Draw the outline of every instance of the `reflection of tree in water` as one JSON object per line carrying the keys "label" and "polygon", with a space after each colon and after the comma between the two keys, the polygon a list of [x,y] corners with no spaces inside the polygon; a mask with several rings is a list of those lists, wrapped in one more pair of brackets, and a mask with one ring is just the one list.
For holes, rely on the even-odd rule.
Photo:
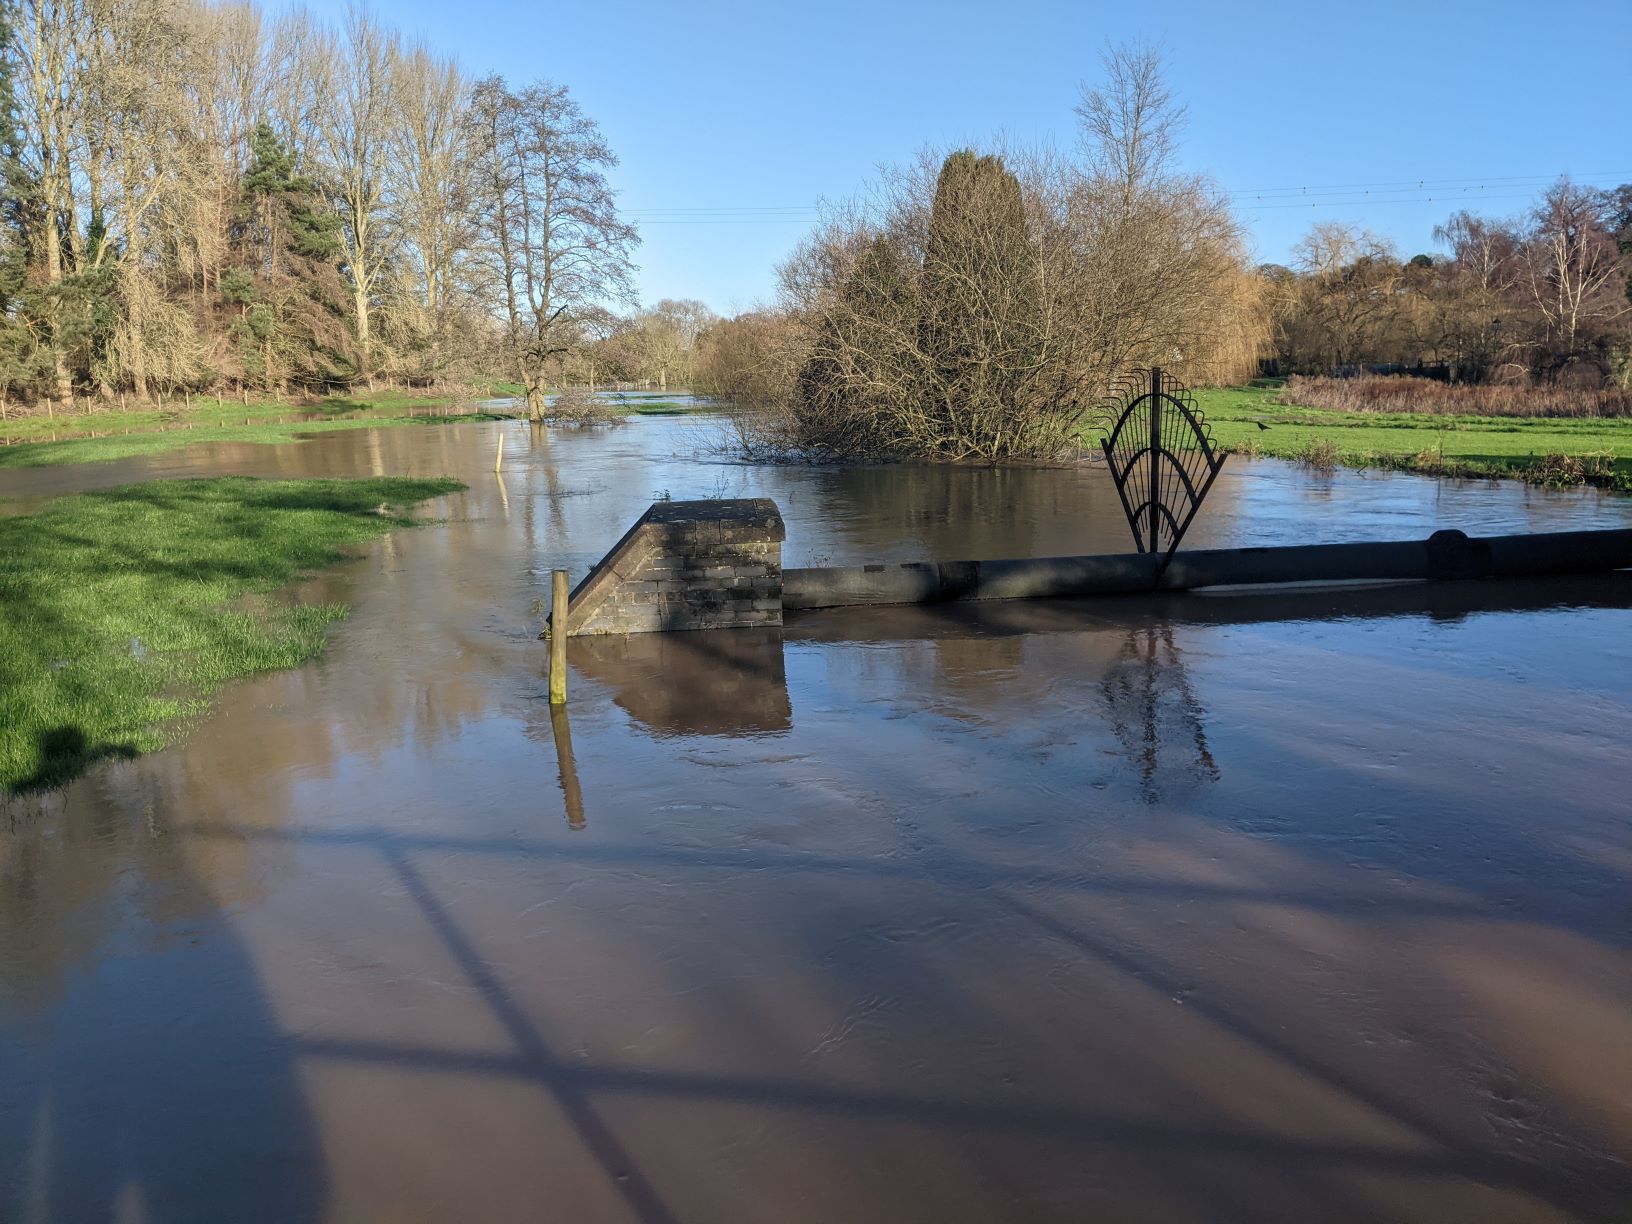
{"label": "reflection of tree in water", "polygon": [[1208,745],[1204,723],[1205,711],[1193,690],[1169,625],[1129,630],[1118,656],[1105,675],[1103,689],[1115,733],[1127,756],[1138,765],[1142,796],[1147,803],[1160,802],[1162,785],[1194,785],[1218,780],[1219,772]]}
{"label": "reflection of tree in water", "polygon": [[[1132,549],[1127,523],[1114,486],[1104,465],[986,467],[908,464],[822,469],[808,476],[809,485],[770,484],[769,495],[780,498],[790,519],[789,565],[815,564],[802,558],[805,547],[837,564],[930,558],[948,560],[1122,553]],[[1211,492],[1204,532],[1209,537],[1229,516],[1229,506],[1237,495],[1235,484],[1225,479]],[[814,491],[814,507],[799,499],[805,487]]]}
{"label": "reflection of tree in water", "polygon": [[[826,473],[821,483],[822,518],[841,532],[856,560],[875,561],[897,559],[909,539],[918,546],[908,551],[943,559],[984,558],[1096,550],[1085,544],[1099,515],[1083,511],[1097,489],[1084,470],[1072,468],[985,468],[912,464],[877,468],[862,466]],[[1114,489],[1103,509],[1115,509]]]}

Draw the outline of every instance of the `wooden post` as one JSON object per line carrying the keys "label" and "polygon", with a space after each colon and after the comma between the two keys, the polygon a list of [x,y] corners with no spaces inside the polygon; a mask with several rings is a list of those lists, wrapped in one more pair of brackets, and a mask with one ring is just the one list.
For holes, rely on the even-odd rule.
{"label": "wooden post", "polygon": [[496,473],[501,470],[504,452],[504,445],[505,437],[502,431],[499,436],[496,459],[494,469]]}
{"label": "wooden post", "polygon": [[568,634],[569,606],[569,588],[567,570],[557,569],[552,572],[552,595],[549,700],[552,705],[564,704],[566,700],[566,642]]}

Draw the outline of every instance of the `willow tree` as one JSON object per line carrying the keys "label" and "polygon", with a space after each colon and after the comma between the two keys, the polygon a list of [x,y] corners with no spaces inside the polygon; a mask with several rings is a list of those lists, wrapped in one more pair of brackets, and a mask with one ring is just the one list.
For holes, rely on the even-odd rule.
{"label": "willow tree", "polygon": [[472,106],[472,142],[478,169],[478,212],[486,259],[494,274],[503,308],[504,348],[525,391],[531,421],[544,420],[546,388],[551,372],[588,341],[593,314],[603,303],[633,301],[631,252],[639,240],[635,228],[621,219],[606,172],[618,163],[599,129],[562,87],[544,81],[513,91],[500,77],[489,77],[475,87]]}
{"label": "willow tree", "polygon": [[1171,368],[1191,383],[1235,381],[1250,376],[1268,339],[1268,321],[1260,296],[1244,287],[1245,251],[1241,233],[1223,193],[1207,177],[1181,172],[1176,159],[1187,113],[1168,87],[1159,47],[1134,44],[1107,49],[1100,84],[1084,88],[1077,109],[1082,164],[1065,176],[1061,214],[1068,229],[1072,257],[1060,307],[1079,329],[1082,360],[1108,373],[1153,364]]}

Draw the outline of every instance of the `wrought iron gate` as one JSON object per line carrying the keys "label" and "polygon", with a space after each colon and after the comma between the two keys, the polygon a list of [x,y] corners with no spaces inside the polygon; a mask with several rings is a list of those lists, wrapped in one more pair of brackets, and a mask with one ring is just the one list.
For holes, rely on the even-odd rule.
{"label": "wrought iron gate", "polygon": [[1161,568],[1166,568],[1226,459],[1214,444],[1203,415],[1187,388],[1157,367],[1121,380],[1108,403],[1105,434],[1101,443],[1139,552],[1162,555]]}

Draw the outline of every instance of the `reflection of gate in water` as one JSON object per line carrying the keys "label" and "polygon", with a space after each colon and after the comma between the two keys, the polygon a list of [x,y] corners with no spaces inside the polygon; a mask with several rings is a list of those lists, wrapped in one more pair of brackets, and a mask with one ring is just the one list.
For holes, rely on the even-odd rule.
{"label": "reflection of gate in water", "polygon": [[1215,448],[1204,417],[1187,388],[1157,367],[1119,381],[1105,412],[1105,434],[1101,443],[1139,551],[1161,555],[1163,569],[1172,557],[1223,464],[1226,456]]}
{"label": "reflection of gate in water", "polygon": [[1204,723],[1205,712],[1193,690],[1169,625],[1129,630],[1119,656],[1106,673],[1103,688],[1114,731],[1126,754],[1138,766],[1142,796],[1147,803],[1159,802],[1162,782],[1191,785],[1218,780],[1219,770],[1208,745]]}

